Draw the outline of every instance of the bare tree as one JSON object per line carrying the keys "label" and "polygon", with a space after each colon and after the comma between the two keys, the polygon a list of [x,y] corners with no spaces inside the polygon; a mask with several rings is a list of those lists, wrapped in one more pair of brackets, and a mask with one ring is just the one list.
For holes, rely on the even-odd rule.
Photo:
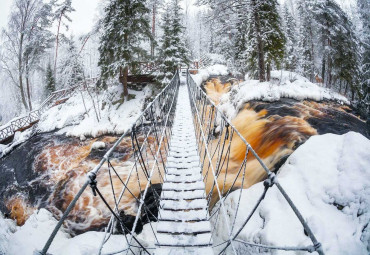
{"label": "bare tree", "polygon": [[[40,0],[15,0],[8,23],[8,27],[2,31],[3,41],[3,56],[1,59],[2,68],[15,86],[18,88],[22,104],[26,110],[32,110],[30,82],[30,75],[38,61],[40,56],[47,47],[47,34],[45,28],[50,24],[47,20],[47,11],[50,6],[46,5]],[[24,83],[24,79],[26,79],[26,83]]]}

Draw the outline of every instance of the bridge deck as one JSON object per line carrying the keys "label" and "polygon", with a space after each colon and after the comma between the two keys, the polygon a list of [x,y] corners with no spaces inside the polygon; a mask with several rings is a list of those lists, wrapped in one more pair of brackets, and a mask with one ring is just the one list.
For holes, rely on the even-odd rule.
{"label": "bridge deck", "polygon": [[200,162],[197,147],[194,126],[187,87],[181,84],[179,91],[169,153],[166,164],[167,171],[162,189],[161,198],[161,208],[159,212],[159,219],[157,227],[157,248],[154,254],[214,254],[211,247],[212,241],[211,228],[209,218],[207,201],[205,198],[205,187],[201,173]]}

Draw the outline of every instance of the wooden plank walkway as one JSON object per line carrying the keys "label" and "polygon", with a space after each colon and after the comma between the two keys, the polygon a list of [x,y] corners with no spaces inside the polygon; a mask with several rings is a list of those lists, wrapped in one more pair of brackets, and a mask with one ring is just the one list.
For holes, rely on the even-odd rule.
{"label": "wooden plank walkway", "polygon": [[207,201],[205,198],[205,187],[201,173],[200,161],[197,148],[194,126],[187,87],[180,84],[175,116],[170,144],[170,148],[166,166],[167,171],[162,189],[159,215],[156,234],[158,240],[154,254],[213,254],[211,229],[209,218]]}

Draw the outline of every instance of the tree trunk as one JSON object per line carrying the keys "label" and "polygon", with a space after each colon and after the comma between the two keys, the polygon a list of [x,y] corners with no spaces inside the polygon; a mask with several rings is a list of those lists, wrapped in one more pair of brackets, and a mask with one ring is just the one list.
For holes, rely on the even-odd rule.
{"label": "tree trunk", "polygon": [[154,58],[154,52],[155,54],[154,50],[155,34],[156,18],[156,4],[157,4],[155,0],[153,3],[153,8],[152,12],[153,10],[152,21],[152,33],[153,39],[151,43],[151,56],[153,60]]}
{"label": "tree trunk", "polygon": [[19,49],[18,56],[18,70],[19,86],[21,95],[21,99],[24,106],[26,110],[28,110],[28,106],[26,100],[24,92],[23,83],[23,69],[22,71],[23,63],[22,56],[23,50],[23,46],[24,34],[22,33],[20,37]]}
{"label": "tree trunk", "polygon": [[313,37],[312,26],[310,26],[310,30],[311,46],[311,68],[310,72],[311,70],[310,79],[312,83],[314,80],[314,75],[315,77],[314,70],[315,57],[314,54],[314,46]]}
{"label": "tree trunk", "polygon": [[351,100],[354,101],[355,97],[355,93],[356,91],[353,85],[351,85]]}
{"label": "tree trunk", "polygon": [[266,76],[266,80],[269,81],[270,81],[271,75],[271,65],[268,61],[267,65]]}
{"label": "tree trunk", "polygon": [[56,46],[55,57],[54,70],[54,74],[55,84],[57,81],[57,77],[56,73],[57,63],[58,51],[59,41],[59,37],[61,21],[64,11],[62,10],[59,20],[58,25],[56,39]]}
{"label": "tree trunk", "polygon": [[252,4],[253,12],[255,19],[256,24],[256,28],[257,46],[258,55],[259,61],[258,59],[259,69],[259,79],[261,82],[265,81],[265,70],[264,53],[263,44],[261,36],[261,32],[259,15],[257,11],[256,10],[256,0],[252,0]]}
{"label": "tree trunk", "polygon": [[128,88],[127,84],[128,76],[128,66],[126,65],[122,70],[122,67],[120,67],[120,77],[121,77],[123,78],[119,80],[122,82],[124,91],[123,90],[124,94],[124,100],[127,101],[128,97]]}
{"label": "tree trunk", "polygon": [[348,87],[348,82],[346,82],[344,95],[346,96],[347,95]]}
{"label": "tree trunk", "polygon": [[26,79],[27,93],[29,108],[30,111],[32,111],[32,108],[31,95],[30,87],[29,78],[28,74],[26,74]]}
{"label": "tree trunk", "polygon": [[339,83],[339,93],[341,93],[342,87],[342,81],[340,78]]}
{"label": "tree trunk", "polygon": [[322,74],[321,74],[323,85],[325,84],[325,79],[326,65],[326,60],[325,56],[323,56],[322,69]]}

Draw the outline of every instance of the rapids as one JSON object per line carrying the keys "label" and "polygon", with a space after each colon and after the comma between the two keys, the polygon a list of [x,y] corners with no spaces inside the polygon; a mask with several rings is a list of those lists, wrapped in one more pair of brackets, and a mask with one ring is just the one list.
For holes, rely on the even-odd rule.
{"label": "rapids", "polygon": [[[86,179],[86,173],[96,165],[118,137],[114,136],[108,136],[82,141],[77,138],[56,135],[51,132],[36,135],[17,147],[9,154],[0,160],[0,193],[1,197],[0,208],[5,216],[16,220],[18,225],[22,225],[33,212],[39,208],[45,208],[52,212],[55,217],[59,218]],[[366,123],[356,116],[352,108],[332,102],[299,101],[291,99],[284,99],[277,102],[252,101],[245,104],[232,122],[270,169],[278,170],[292,152],[311,136],[326,133],[343,134],[351,130],[362,134],[369,138],[366,129]],[[72,234],[77,234],[90,230],[102,230],[106,225],[111,214],[100,199],[94,197],[89,187],[82,195],[68,219],[65,225]],[[123,179],[126,177],[133,164],[133,157],[131,147],[131,137],[126,137],[117,148],[111,158],[112,164]],[[240,140],[234,138],[230,153],[229,176],[225,184],[226,188],[231,186],[234,175],[243,160],[246,148]],[[266,177],[256,159],[249,155],[247,166],[247,181],[243,184],[244,189],[262,180]],[[228,92],[232,84],[213,79],[203,84],[209,96],[217,103],[222,95]],[[106,163],[97,177],[99,188],[105,196],[109,203],[113,205],[113,201]],[[137,210],[137,202],[131,197],[125,196],[121,202],[121,216],[130,221],[130,215],[135,215]],[[141,182],[139,189],[137,179],[133,178],[129,184],[134,193],[138,198],[146,182]],[[101,141],[106,144],[106,148],[93,150],[91,145],[96,141]],[[113,176],[113,185],[118,194],[120,184],[118,178]],[[159,177],[155,175],[153,183],[159,183]],[[211,190],[211,184],[207,184],[207,193]],[[161,189],[158,184],[155,188],[159,194]],[[235,187],[241,187],[240,179]],[[223,168],[220,181],[225,170]]]}

